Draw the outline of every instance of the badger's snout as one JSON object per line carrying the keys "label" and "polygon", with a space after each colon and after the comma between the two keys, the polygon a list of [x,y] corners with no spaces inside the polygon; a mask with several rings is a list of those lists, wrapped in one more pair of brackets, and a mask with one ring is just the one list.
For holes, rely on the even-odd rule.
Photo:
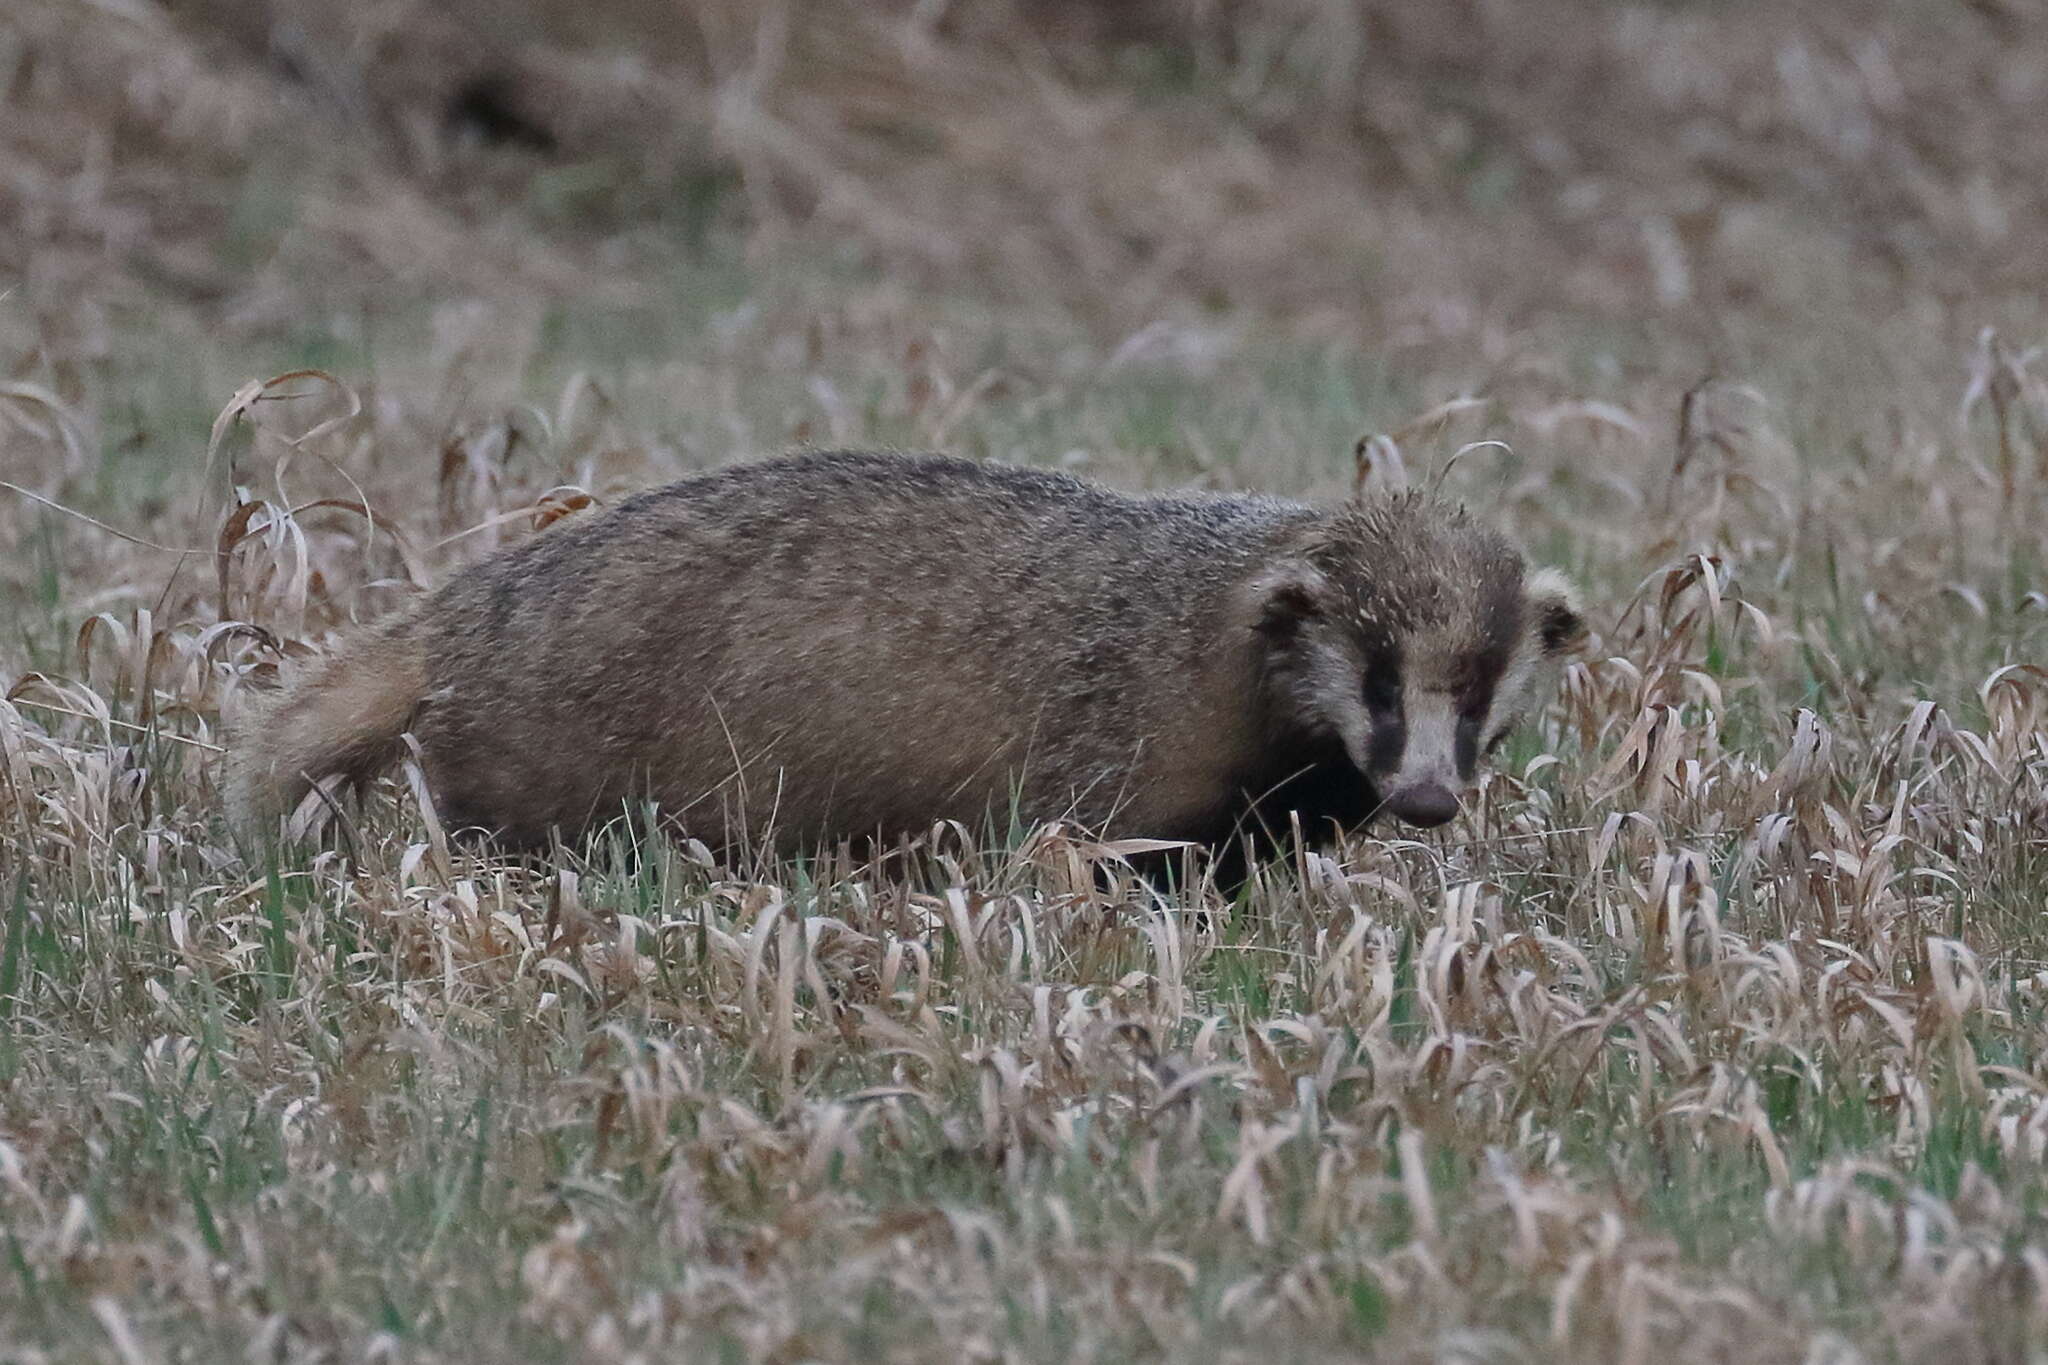
{"label": "badger's snout", "polygon": [[1442,782],[1424,781],[1396,788],[1385,798],[1385,809],[1404,822],[1418,827],[1433,828],[1448,823],[1457,815],[1460,808],[1459,796]]}
{"label": "badger's snout", "polygon": [[1459,720],[1452,698],[1437,691],[1417,689],[1406,694],[1400,722],[1383,737],[1394,739],[1391,769],[1375,783],[1383,794],[1383,810],[1413,827],[1434,828],[1452,821],[1460,811],[1460,789],[1467,774],[1459,761]]}

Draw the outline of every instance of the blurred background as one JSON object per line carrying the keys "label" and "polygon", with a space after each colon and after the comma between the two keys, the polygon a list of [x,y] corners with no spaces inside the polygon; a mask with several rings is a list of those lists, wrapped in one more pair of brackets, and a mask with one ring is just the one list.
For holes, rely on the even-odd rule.
{"label": "blurred background", "polygon": [[2037,300],[2048,266],[2048,19],[2038,5],[1964,0],[1598,4],[1580,0],[1312,3],[1307,0],[934,0],[856,5],[728,0],[479,0],[346,5],[310,0],[13,0],[0,24],[0,248],[11,294],[0,313],[14,374],[80,387],[68,369],[122,361],[120,335],[137,326],[285,349],[348,345],[377,320],[452,301],[550,314],[615,310],[620,323],[685,332],[733,301],[705,273],[800,274],[818,291],[887,284],[902,299],[938,289],[1025,314],[1056,313],[1120,342],[1146,324],[1273,326],[1295,336],[1353,338],[1391,356],[1437,347],[1489,363],[1603,337],[1624,366],[1649,331],[1697,365],[1762,365],[1813,339],[1880,352],[1895,333],[1955,342]]}

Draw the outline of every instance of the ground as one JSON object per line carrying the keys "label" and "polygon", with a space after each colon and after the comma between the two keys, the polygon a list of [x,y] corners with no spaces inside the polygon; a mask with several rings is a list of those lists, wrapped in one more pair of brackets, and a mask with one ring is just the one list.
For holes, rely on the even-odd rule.
{"label": "ground", "polygon": [[[2048,334],[2048,25],[2023,4],[1130,4],[516,3],[369,9],[262,0],[24,0],[0,17],[0,1360],[162,1360],[2026,1360],[2048,1352],[2048,577],[2043,568],[2048,398],[2031,349]],[[822,863],[718,867],[684,841],[514,865],[450,849],[401,772],[325,839],[269,857],[230,838],[217,790],[223,701],[484,552],[672,474],[809,442],[919,446],[1077,470],[1129,488],[1224,487],[1346,498],[1371,435],[1371,481],[1437,481],[1584,584],[1595,637],[1544,717],[1509,745],[1467,817],[1421,839],[1381,827],[1262,868],[1242,894],[1156,891],[1080,830],[939,831],[907,878]]]}

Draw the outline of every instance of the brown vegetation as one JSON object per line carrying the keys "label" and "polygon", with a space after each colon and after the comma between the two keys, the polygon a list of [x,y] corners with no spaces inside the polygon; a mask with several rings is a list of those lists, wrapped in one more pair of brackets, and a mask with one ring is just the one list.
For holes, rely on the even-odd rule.
{"label": "brown vegetation", "polygon": [[[1176,1358],[2021,1359],[2047,1345],[2045,977],[2048,393],[2036,371],[2048,261],[2048,44],[2035,6],[1951,4],[774,5],[397,7],[15,0],[0,31],[0,479],[0,521],[0,1358]],[[222,829],[214,750],[223,695],[501,543],[656,479],[801,440],[926,445],[1090,470],[1117,483],[1343,494],[1362,432],[1366,482],[1438,478],[1593,589],[1596,649],[1469,816],[1427,842],[1365,839],[1264,867],[1239,903],[1164,897],[1120,869],[1129,851],[1053,826],[990,849],[937,829],[915,876],[880,881],[831,866],[721,867],[689,844],[650,846],[636,865],[505,866],[453,849],[401,777],[352,820],[351,852],[273,868],[244,861]]]}

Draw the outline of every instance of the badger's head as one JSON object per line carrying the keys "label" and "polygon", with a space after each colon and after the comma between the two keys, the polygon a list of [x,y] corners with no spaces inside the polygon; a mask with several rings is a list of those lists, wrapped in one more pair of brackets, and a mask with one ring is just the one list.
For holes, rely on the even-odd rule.
{"label": "badger's head", "polygon": [[1387,811],[1415,826],[1439,826],[1454,817],[1480,763],[1554,687],[1563,661],[1585,639],[1585,626],[1569,582],[1553,570],[1530,571],[1513,545],[1456,509],[1415,492],[1364,500],[1320,519],[1253,586],[1252,616],[1262,652],[1264,678],[1280,725],[1299,736],[1339,742]]}

